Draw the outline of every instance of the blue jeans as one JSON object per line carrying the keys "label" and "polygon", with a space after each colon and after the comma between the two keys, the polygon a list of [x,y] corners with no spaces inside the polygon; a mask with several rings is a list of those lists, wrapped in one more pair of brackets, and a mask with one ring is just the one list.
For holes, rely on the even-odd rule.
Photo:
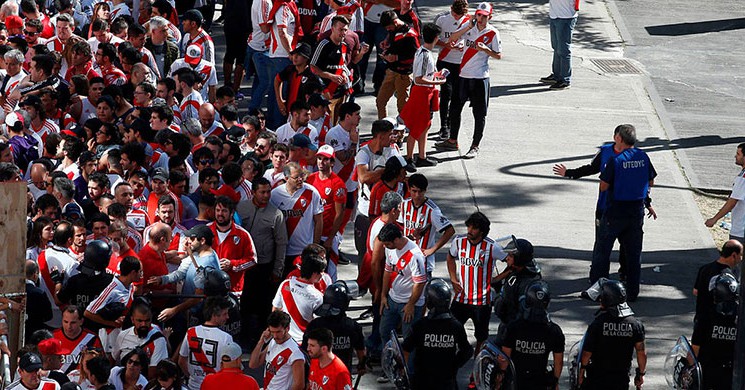
{"label": "blue jeans", "polygon": [[381,353],[383,345],[382,340],[380,334],[380,321],[381,317],[380,312],[380,305],[376,303],[372,303],[373,317],[373,321],[371,333],[367,338],[365,344],[369,355],[379,356]]}
{"label": "blue jeans", "polygon": [[610,218],[606,215],[601,219],[593,252],[592,263],[590,271],[590,279],[592,284],[602,277],[608,277],[610,265],[610,256],[615,240],[618,240],[625,253],[627,279],[626,283],[627,295],[629,299],[635,299],[639,294],[641,259],[643,236],[643,229],[644,213],[642,209],[639,216],[623,216]]}
{"label": "blue jeans", "polygon": [[403,337],[406,338],[411,332],[411,328],[414,322],[421,318],[424,310],[424,306],[415,306],[414,316],[410,322],[403,322],[404,309],[405,303],[398,303],[392,300],[389,295],[387,302],[389,306],[383,310],[380,322],[380,335],[384,344],[388,341],[391,331],[396,329],[401,322]]}
{"label": "blue jeans", "polygon": [[[257,68],[253,60],[253,55],[259,52],[247,45],[246,51],[246,55],[244,59],[245,79],[250,82],[252,76],[257,75]],[[252,90],[254,90],[257,86],[258,81],[258,77],[253,79]]]}
{"label": "blue jeans", "polygon": [[553,51],[552,73],[558,82],[570,83],[572,70],[571,65],[571,43],[573,30],[577,20],[575,16],[574,18],[564,19],[560,18],[550,19],[550,32],[551,44]]}
{"label": "blue jeans", "polygon": [[382,51],[380,48],[380,43],[385,40],[388,34],[384,27],[381,26],[380,23],[374,23],[365,19],[364,24],[364,42],[370,44],[370,49],[363,57],[359,63],[359,68],[361,79],[361,85],[364,88],[369,62],[369,58],[372,52],[373,47],[375,47],[376,53],[376,61],[372,79],[375,91],[377,91],[382,83],[385,76],[386,64],[379,55]]}
{"label": "blue jeans", "polygon": [[276,102],[276,97],[274,89],[274,81],[277,74],[292,64],[289,58],[281,57],[273,58],[269,57],[269,71],[267,75],[268,77],[266,82],[269,84],[267,107],[267,127],[274,130],[287,122],[287,117],[282,115],[279,110],[278,106]]}
{"label": "blue jeans", "polygon": [[[270,59],[265,52],[256,52],[249,48],[247,51],[247,56],[251,53],[256,76],[253,89],[252,90],[251,100],[248,107],[249,111],[260,108],[262,104],[263,97],[267,94],[269,88],[271,85],[273,91],[273,85],[269,81],[269,74],[271,70],[269,63]],[[248,78],[248,67],[246,67]]]}

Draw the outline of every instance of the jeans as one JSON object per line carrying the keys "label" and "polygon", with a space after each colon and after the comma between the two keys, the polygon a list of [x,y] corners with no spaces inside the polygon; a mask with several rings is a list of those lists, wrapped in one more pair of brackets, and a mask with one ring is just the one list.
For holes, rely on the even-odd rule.
{"label": "jeans", "polygon": [[385,40],[388,34],[384,27],[381,26],[380,23],[374,23],[365,19],[364,24],[364,42],[370,44],[370,50],[364,55],[359,63],[359,68],[362,88],[364,88],[369,62],[369,58],[372,52],[373,46],[376,48],[376,56],[375,67],[372,78],[374,90],[378,91],[383,81],[385,74],[386,64],[379,55],[382,51],[380,48],[380,43]]}
{"label": "jeans", "polygon": [[388,296],[387,302],[388,307],[384,309],[380,321],[380,335],[384,344],[388,341],[391,331],[396,329],[401,323],[403,336],[405,338],[411,334],[413,322],[414,323],[423,316],[424,306],[415,306],[414,315],[411,321],[402,323],[403,319],[405,303],[398,303],[394,301]]}
{"label": "jeans", "polygon": [[378,119],[382,119],[388,116],[387,113],[387,103],[395,92],[397,101],[398,114],[400,114],[409,97],[409,88],[412,83],[412,79],[411,75],[406,75],[395,72],[387,68],[384,80],[380,86],[376,100]]}
{"label": "jeans", "polygon": [[575,18],[565,19],[560,18],[550,19],[550,36],[553,52],[552,73],[557,81],[569,84],[570,82],[572,70],[571,65],[571,43],[573,30],[578,18],[574,17]]}
{"label": "jeans", "polygon": [[[264,97],[267,93],[269,88],[273,89],[273,83],[270,82],[269,74],[271,71],[269,63],[269,57],[267,56],[267,52],[258,52],[249,48],[247,51],[247,58],[249,54],[251,54],[256,76],[252,90],[251,100],[248,107],[249,111],[260,108]],[[247,77],[249,77],[249,67],[246,67],[247,73]]]}
{"label": "jeans", "polygon": [[478,146],[483,136],[483,132],[485,127],[487,110],[488,106],[490,85],[488,78],[484,79],[473,79],[461,78],[460,82],[458,95],[453,97],[450,109],[450,134],[449,139],[457,141],[461,123],[461,114],[466,101],[470,101],[473,115],[475,122],[472,146]]}
{"label": "jeans", "polygon": [[276,129],[287,122],[287,117],[281,114],[277,105],[273,82],[277,74],[291,64],[290,58],[282,57],[269,58],[268,69],[266,82],[269,84],[267,107],[267,118],[266,126],[271,129]]}
{"label": "jeans", "polygon": [[592,263],[590,271],[590,281],[594,284],[600,277],[608,277],[610,265],[610,255],[616,238],[624,249],[625,247],[626,273],[627,277],[626,286],[628,298],[632,300],[638,296],[639,292],[643,229],[644,211],[640,210],[640,216],[618,216],[611,217],[604,215],[598,227],[598,235],[593,252]]}
{"label": "jeans", "polygon": [[380,305],[377,303],[373,303],[372,306],[373,315],[373,319],[371,333],[367,338],[365,344],[367,351],[368,355],[380,356],[382,349],[383,345],[380,333],[380,321],[381,317],[380,312]]}

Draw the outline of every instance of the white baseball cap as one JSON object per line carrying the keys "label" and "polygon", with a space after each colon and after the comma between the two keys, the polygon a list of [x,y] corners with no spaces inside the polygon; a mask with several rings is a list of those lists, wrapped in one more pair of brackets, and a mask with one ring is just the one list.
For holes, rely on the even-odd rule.
{"label": "white baseball cap", "polygon": [[200,45],[193,44],[188,46],[184,58],[185,62],[193,66],[197,66],[201,60],[202,56],[202,49]]}
{"label": "white baseball cap", "polygon": [[316,153],[317,155],[329,158],[334,158],[334,148],[327,144],[322,146],[321,146]]}
{"label": "white baseball cap", "polygon": [[479,14],[489,16],[492,14],[493,9],[491,4],[487,2],[482,2],[478,4],[475,14],[476,12],[477,16]]}
{"label": "white baseball cap", "polygon": [[237,343],[233,342],[228,342],[223,348],[221,359],[224,362],[228,362],[236,360],[241,358],[242,354],[242,349]]}

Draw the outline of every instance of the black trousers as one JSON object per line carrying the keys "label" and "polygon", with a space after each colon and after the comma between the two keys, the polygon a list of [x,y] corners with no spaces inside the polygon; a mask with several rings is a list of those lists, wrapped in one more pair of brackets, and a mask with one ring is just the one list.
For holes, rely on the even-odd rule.
{"label": "black trousers", "polygon": [[450,110],[450,139],[457,141],[459,132],[461,125],[461,114],[466,102],[470,100],[470,104],[475,122],[474,127],[474,134],[471,146],[478,146],[483,136],[486,120],[486,116],[488,107],[490,83],[488,79],[474,79],[460,78],[459,94],[452,99]]}
{"label": "black trousers", "polygon": [[451,106],[451,102],[457,98],[459,92],[460,80],[460,64],[451,63],[443,61],[437,61],[437,69],[448,69],[450,73],[447,77],[445,83],[440,86],[440,108],[439,112],[440,118],[441,128],[445,128],[449,129],[450,125],[450,115],[449,110]]}
{"label": "black trousers", "polygon": [[277,289],[277,285],[272,281],[273,263],[271,262],[266,264],[258,264],[254,267],[246,271],[244,277],[244,286],[240,302],[240,308],[242,327],[242,340],[241,345],[245,348],[252,349],[255,345],[264,329],[266,329],[266,321],[272,309],[272,300]]}

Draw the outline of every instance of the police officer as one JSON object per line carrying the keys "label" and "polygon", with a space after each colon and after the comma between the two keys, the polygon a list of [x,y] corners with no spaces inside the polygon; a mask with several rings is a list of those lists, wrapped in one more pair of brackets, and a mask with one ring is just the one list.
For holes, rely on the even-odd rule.
{"label": "police officer", "polygon": [[601,389],[606,390],[620,389],[627,390],[633,350],[636,350],[636,354],[638,366],[634,380],[635,386],[639,387],[643,384],[646,367],[647,357],[645,349],[645,334],[644,327],[640,321],[633,316],[633,312],[627,303],[627,294],[624,286],[619,280],[601,280],[600,289],[600,301],[601,307],[595,319],[589,326],[586,332],[583,345],[578,380],[583,390]]}
{"label": "police officer", "polygon": [[716,277],[711,293],[713,300],[713,306],[709,321],[698,321],[694,327],[692,338],[692,348],[702,366],[703,380],[703,389],[727,390],[732,388],[732,373],[734,354],[734,349],[737,333],[738,290],[740,285],[731,273],[725,271]]}
{"label": "police officer", "polygon": [[[563,365],[563,357],[565,337],[560,327],[550,320],[547,310],[550,299],[550,292],[548,284],[542,280],[532,281],[528,287],[524,296],[520,298],[521,314],[519,318],[508,325],[505,335],[504,343],[500,349],[512,360],[516,371],[518,389],[557,389]],[[553,371],[546,372],[549,352],[553,352]]]}
{"label": "police officer", "polygon": [[413,366],[412,389],[456,389],[456,380],[458,369],[469,360],[473,353],[473,349],[468,340],[464,327],[450,314],[450,306],[453,294],[451,285],[443,279],[435,278],[428,285],[425,292],[426,296],[427,315],[413,324],[411,334],[405,338],[402,347],[407,361],[413,350],[417,350],[408,366]]}
{"label": "police officer", "polygon": [[363,332],[361,325],[346,315],[350,300],[348,289],[344,282],[336,282],[327,287],[324,293],[323,304],[316,309],[314,313],[317,317],[308,324],[303,339],[303,346],[307,346],[307,335],[312,330],[318,328],[325,328],[331,330],[334,336],[332,348],[335,355],[340,358],[352,373],[352,366],[353,353],[356,352],[358,361],[357,370],[358,375],[364,375],[366,358]]}
{"label": "police officer", "polygon": [[[218,327],[223,331],[233,336],[234,340],[240,340],[241,329],[240,312],[240,306],[238,298],[231,292],[231,283],[229,275],[224,271],[211,267],[204,267],[204,276],[205,279],[203,292],[206,297],[222,297],[227,299],[230,304],[228,311],[229,318],[225,324]],[[196,314],[191,317],[190,325],[194,326],[202,324],[206,321],[203,314],[204,301],[192,312]]]}
{"label": "police officer", "polygon": [[514,239],[513,236],[514,248],[510,249],[509,245],[505,248],[509,255],[504,259],[511,270],[504,280],[504,284],[495,302],[495,313],[501,322],[496,342],[500,346],[507,324],[518,318],[520,307],[519,301],[520,297],[524,295],[529,285],[534,281],[542,279],[540,268],[534,260],[534,250],[532,245],[528,240],[522,239]]}
{"label": "police officer", "polygon": [[104,289],[109,285],[113,278],[112,274],[106,272],[112,253],[110,245],[104,241],[100,240],[92,240],[85,248],[83,261],[77,268],[79,273],[70,277],[58,294],[58,298],[62,303],[72,304],[85,308],[94,299],[99,296]]}
{"label": "police officer", "polygon": [[628,297],[629,301],[635,301],[639,293],[643,231],[645,201],[649,195],[649,191],[657,174],[647,154],[634,146],[636,142],[636,134],[634,126],[626,124],[617,126],[620,143],[620,153],[608,161],[600,176],[600,192],[607,192],[608,204],[599,224],[590,273],[590,279],[593,284],[600,278],[609,276],[610,256],[614,242],[617,238],[625,250]]}
{"label": "police officer", "polygon": [[729,240],[723,244],[720,251],[720,255],[718,259],[699,268],[696,280],[693,289],[693,293],[696,298],[696,310],[694,320],[694,328],[696,323],[708,321],[712,312],[712,292],[710,287],[715,279],[723,272],[735,274],[736,267],[742,262],[743,246],[738,240]]}

